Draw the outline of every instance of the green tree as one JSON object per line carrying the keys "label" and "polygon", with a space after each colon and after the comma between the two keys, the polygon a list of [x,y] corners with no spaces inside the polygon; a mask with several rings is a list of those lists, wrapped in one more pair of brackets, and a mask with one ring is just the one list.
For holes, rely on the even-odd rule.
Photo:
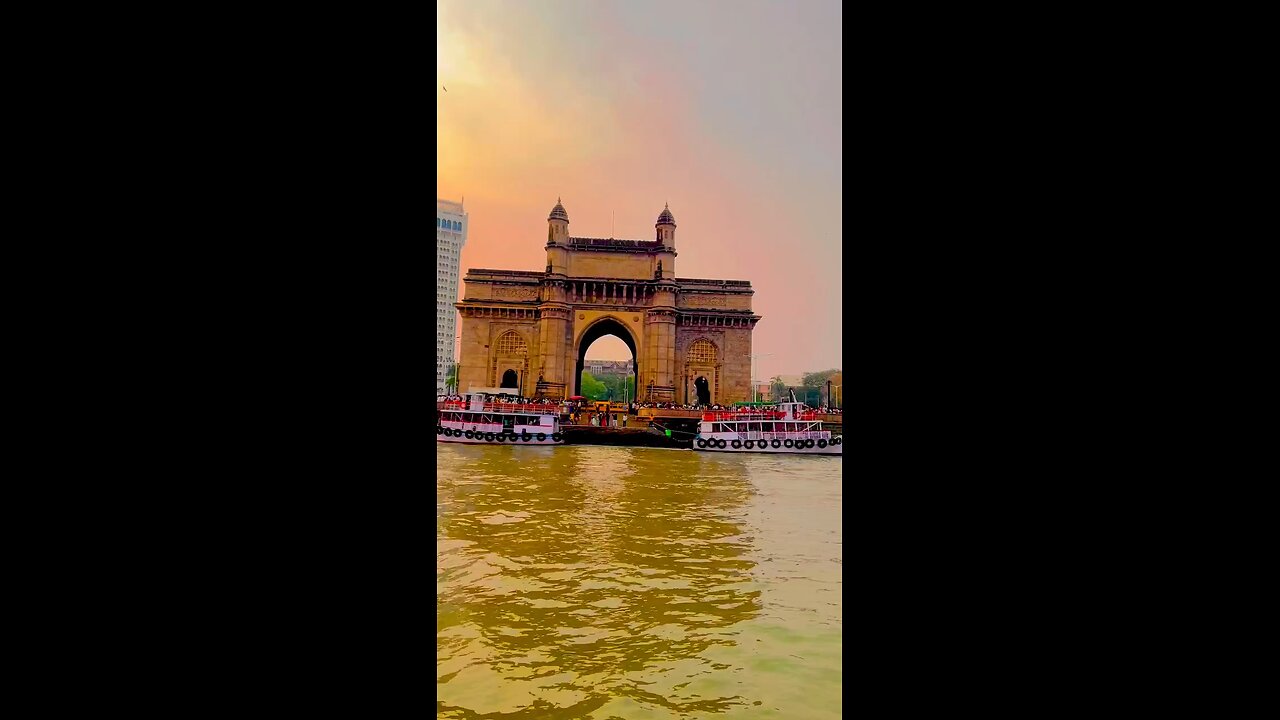
{"label": "green tree", "polygon": [[456,363],[452,363],[447,371],[445,380],[447,391],[451,394],[457,394],[458,371],[459,365]]}
{"label": "green tree", "polygon": [[797,394],[798,399],[802,399],[807,404],[812,407],[821,406],[826,402],[827,382],[840,373],[841,369],[832,369],[814,372],[805,373],[802,377],[803,388]]}
{"label": "green tree", "polygon": [[809,387],[825,387],[825,383],[836,374],[841,372],[840,369],[832,369],[828,370],[820,371],[809,373],[804,373],[802,380],[802,385]]}
{"label": "green tree", "polygon": [[772,392],[774,401],[783,401],[786,396],[786,386],[779,375],[770,379],[770,388]]}
{"label": "green tree", "polygon": [[608,389],[604,383],[594,378],[589,372],[582,371],[581,382],[582,395],[590,400],[603,400],[607,398]]}
{"label": "green tree", "polygon": [[635,400],[635,393],[634,378],[630,375],[607,374],[597,379],[604,384],[608,390],[608,398],[612,400],[622,402],[625,398],[629,400]]}

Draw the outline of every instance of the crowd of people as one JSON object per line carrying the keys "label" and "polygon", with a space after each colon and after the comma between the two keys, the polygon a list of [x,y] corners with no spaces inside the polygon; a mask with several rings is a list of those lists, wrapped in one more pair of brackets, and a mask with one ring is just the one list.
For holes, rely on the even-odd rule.
{"label": "crowd of people", "polygon": [[[725,411],[733,409],[732,406],[726,406],[718,404],[704,405],[677,403],[652,402],[648,403],[632,403],[631,408],[633,412],[639,408],[648,408],[702,411]],[[823,406],[815,408],[809,408],[813,411],[824,414],[842,414],[840,409]]]}
{"label": "crowd of people", "polygon": [[[520,404],[541,405],[560,405],[563,401],[547,398],[533,399],[515,395],[497,395],[492,398],[492,402]],[[461,395],[437,395],[437,402],[460,402],[464,399]]]}
{"label": "crowd of people", "polygon": [[642,408],[674,409],[681,410],[694,410],[719,409],[718,405],[713,406],[679,403],[655,402],[647,402],[637,403],[633,402],[631,405],[633,411]]}
{"label": "crowd of people", "polygon": [[[647,408],[683,410],[692,411],[723,411],[732,409],[732,407],[719,404],[704,405],[684,403],[658,402],[631,402],[629,406],[630,411],[633,415],[637,410]],[[493,399],[497,402],[536,405],[555,406],[562,405],[565,401],[549,398],[527,398],[516,395],[509,396],[499,395]],[[821,406],[811,409],[816,412],[823,414],[842,414],[842,409]],[[455,401],[462,401],[463,397],[459,395],[438,395],[437,400],[442,402]]]}

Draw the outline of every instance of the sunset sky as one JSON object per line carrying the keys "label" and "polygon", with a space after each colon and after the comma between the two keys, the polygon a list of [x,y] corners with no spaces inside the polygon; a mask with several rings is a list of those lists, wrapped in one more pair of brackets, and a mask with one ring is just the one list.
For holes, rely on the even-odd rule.
{"label": "sunset sky", "polygon": [[[753,335],[757,379],[842,367],[842,70],[841,4],[833,0],[754,1],[442,0],[437,6],[437,197],[465,203],[470,225],[461,267],[540,271],[545,268],[547,215],[560,197],[569,216],[571,235],[653,240],[656,218],[668,201],[676,219],[677,277],[751,280],[754,312],[762,317]],[[607,337],[591,347],[588,358],[630,358],[622,341]]]}

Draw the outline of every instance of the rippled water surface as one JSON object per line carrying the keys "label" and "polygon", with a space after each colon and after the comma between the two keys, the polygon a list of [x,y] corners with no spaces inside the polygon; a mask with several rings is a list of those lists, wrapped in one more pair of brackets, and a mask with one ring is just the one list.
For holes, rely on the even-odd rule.
{"label": "rippled water surface", "polygon": [[842,716],[842,458],[719,454],[677,450],[584,446],[549,448],[437,444],[437,717],[525,719],[774,718],[817,720]]}

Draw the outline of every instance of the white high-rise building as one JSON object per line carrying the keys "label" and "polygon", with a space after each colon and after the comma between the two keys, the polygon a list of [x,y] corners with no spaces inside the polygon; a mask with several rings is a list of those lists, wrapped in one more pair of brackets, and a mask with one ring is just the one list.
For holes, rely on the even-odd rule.
{"label": "white high-rise building", "polygon": [[467,236],[468,218],[462,204],[437,198],[437,248],[436,293],[437,395],[446,392],[446,376],[451,365],[455,362],[456,310],[460,278],[460,253]]}

